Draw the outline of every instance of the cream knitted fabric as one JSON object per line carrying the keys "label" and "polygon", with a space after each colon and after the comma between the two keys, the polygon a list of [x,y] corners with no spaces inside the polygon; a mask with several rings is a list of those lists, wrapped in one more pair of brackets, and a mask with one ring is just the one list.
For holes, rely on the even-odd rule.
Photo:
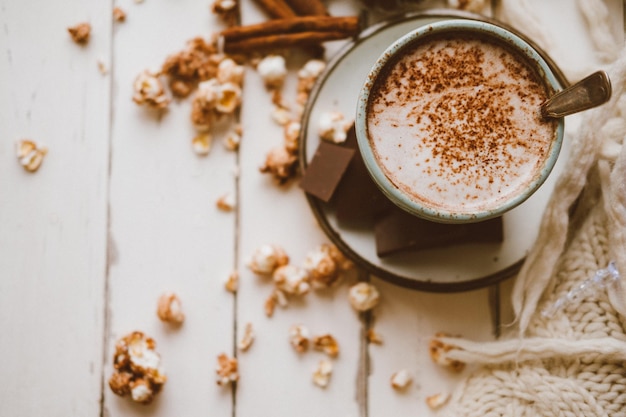
{"label": "cream knitted fabric", "polygon": [[[613,86],[613,97],[609,103],[584,115],[579,134],[573,140],[571,156],[548,205],[538,238],[517,279],[513,295],[517,320],[509,338],[489,343],[478,343],[456,338],[437,337],[449,350],[443,349],[445,358],[480,365],[478,369],[458,388],[444,414],[457,417],[514,416],[578,416],[626,416],[626,261],[626,148],[623,144],[626,136],[626,51],[608,70]],[[608,265],[613,260],[622,277],[606,287],[600,286],[576,299],[566,296]],[[563,299],[568,301],[549,315],[541,314]]]}

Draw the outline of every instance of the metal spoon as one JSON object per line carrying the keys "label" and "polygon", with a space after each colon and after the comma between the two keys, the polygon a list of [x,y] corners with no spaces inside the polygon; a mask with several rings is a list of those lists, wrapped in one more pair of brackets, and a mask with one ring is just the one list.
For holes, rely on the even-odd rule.
{"label": "metal spoon", "polygon": [[611,84],[606,71],[599,71],[590,75],[573,85],[557,93],[542,104],[540,109],[542,117],[547,118],[559,118],[598,106],[607,102],[611,96]]}

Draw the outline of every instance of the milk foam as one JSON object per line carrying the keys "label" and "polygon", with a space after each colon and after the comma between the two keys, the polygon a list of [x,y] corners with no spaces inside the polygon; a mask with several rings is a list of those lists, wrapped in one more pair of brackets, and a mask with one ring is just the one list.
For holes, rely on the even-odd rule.
{"label": "milk foam", "polygon": [[537,177],[550,150],[555,135],[556,123],[541,120],[538,109],[548,96],[546,87],[528,65],[505,47],[485,38],[437,37],[407,51],[379,76],[370,94],[367,128],[370,143],[380,166],[390,181],[412,199],[425,205],[463,214],[491,210],[528,187]]}

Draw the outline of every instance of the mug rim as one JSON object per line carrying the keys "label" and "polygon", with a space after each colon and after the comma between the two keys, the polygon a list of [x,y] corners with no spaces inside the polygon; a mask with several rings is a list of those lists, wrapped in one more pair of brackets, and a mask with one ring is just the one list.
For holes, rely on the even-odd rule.
{"label": "mug rim", "polygon": [[546,180],[553,168],[560,152],[564,131],[564,118],[558,119],[549,151],[538,173],[523,191],[506,200],[495,208],[472,212],[457,212],[437,207],[426,206],[411,198],[390,180],[379,165],[370,144],[367,123],[367,110],[369,106],[370,92],[380,74],[401,50],[410,44],[439,33],[465,31],[481,34],[505,43],[524,56],[541,77],[553,94],[563,88],[548,64],[532,45],[505,28],[491,23],[469,19],[451,19],[418,27],[395,41],[383,52],[369,72],[358,98],[355,126],[358,146],[369,173],[381,191],[395,204],[409,213],[425,219],[442,223],[465,223],[481,221],[500,216],[528,199]]}

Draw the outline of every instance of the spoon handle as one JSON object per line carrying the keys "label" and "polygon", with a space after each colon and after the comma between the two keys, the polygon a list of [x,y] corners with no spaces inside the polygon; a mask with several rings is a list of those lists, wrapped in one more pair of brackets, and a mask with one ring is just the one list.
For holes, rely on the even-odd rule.
{"label": "spoon handle", "polygon": [[541,115],[545,118],[559,118],[598,106],[608,101],[611,95],[611,85],[606,71],[599,71],[590,75],[573,85],[557,93],[545,102],[541,107]]}

